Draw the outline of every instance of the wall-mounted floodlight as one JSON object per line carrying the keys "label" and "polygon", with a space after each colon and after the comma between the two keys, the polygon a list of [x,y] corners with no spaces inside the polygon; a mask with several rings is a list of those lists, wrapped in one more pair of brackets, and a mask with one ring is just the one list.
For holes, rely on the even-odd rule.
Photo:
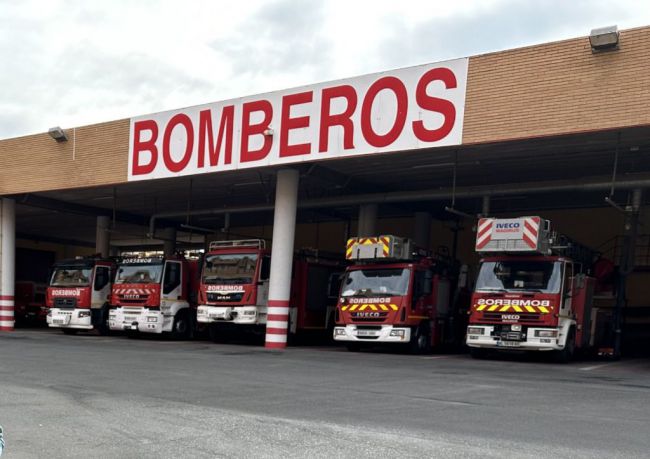
{"label": "wall-mounted floodlight", "polygon": [[616,25],[595,29],[592,30],[589,37],[592,52],[598,52],[618,49],[619,39],[619,33]]}
{"label": "wall-mounted floodlight", "polygon": [[68,140],[66,134],[59,126],[48,129],[48,133],[52,138],[58,142],[63,142]]}

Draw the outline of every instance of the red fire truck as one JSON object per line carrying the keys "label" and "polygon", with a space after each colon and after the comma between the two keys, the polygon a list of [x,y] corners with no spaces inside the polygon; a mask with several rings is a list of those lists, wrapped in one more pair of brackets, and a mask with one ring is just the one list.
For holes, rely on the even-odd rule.
{"label": "red fire truck", "polygon": [[113,260],[96,257],[81,257],[55,263],[46,294],[46,304],[50,309],[47,315],[47,322],[48,326],[62,329],[65,334],[73,334],[81,330],[89,330],[96,329],[102,334],[107,332],[108,302],[116,265]]}
{"label": "red fire truck", "polygon": [[17,325],[45,325],[48,309],[45,304],[45,299],[47,287],[45,284],[32,281],[16,281],[15,286],[15,320]]}
{"label": "red fire truck", "polygon": [[551,231],[550,222],[536,216],[508,219],[484,218],[479,220],[477,231],[476,249],[482,256],[471,307],[466,342],[473,357],[484,357],[490,349],[508,349],[555,352],[560,361],[569,361],[575,350],[593,345],[594,336],[592,314],[594,279],[585,273],[593,260],[594,252]]}
{"label": "red fire truck", "polygon": [[128,331],[131,335],[136,332],[151,333],[171,333],[172,337],[178,339],[192,337],[196,306],[195,295],[198,285],[198,262],[178,255],[167,257],[134,257],[124,258],[118,263],[116,276],[111,295],[109,319],[110,330]]}
{"label": "red fire truck", "polygon": [[[239,240],[235,241],[214,241],[210,245],[203,262],[197,317],[198,323],[207,324],[212,338],[216,341],[222,340],[234,332],[250,331],[260,334],[265,331],[269,285],[271,252],[265,248],[264,240]],[[336,298],[336,285],[343,268],[340,261],[331,256],[307,250],[296,253],[293,263],[288,333],[293,334],[308,330],[325,330],[333,324],[333,311]]]}
{"label": "red fire truck", "polygon": [[455,314],[454,300],[458,282],[458,264],[448,256],[438,255],[434,256],[416,248],[411,240],[389,235],[375,237],[355,237],[347,241],[346,258],[357,262],[347,268],[341,284],[333,340],[346,342],[349,350],[356,351],[363,345],[382,343],[392,343],[409,346],[412,353],[424,353],[435,347],[452,341],[452,319]]}

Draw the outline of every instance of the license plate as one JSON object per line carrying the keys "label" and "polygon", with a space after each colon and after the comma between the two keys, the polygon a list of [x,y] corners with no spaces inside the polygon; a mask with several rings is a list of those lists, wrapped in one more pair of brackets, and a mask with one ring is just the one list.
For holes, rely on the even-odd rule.
{"label": "license plate", "polygon": [[66,324],[67,321],[64,319],[53,319],[53,323],[55,324],[62,325]]}
{"label": "license plate", "polygon": [[374,330],[357,330],[357,336],[377,336],[378,332]]}
{"label": "license plate", "polygon": [[519,347],[521,343],[520,342],[512,341],[499,341],[498,343],[497,341],[497,346],[502,347]]}

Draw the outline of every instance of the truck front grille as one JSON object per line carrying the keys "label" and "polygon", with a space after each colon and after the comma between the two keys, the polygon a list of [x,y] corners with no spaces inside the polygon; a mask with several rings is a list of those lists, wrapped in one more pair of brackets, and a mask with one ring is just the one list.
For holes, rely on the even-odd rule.
{"label": "truck front grille", "polygon": [[65,297],[63,298],[55,298],[54,301],[54,307],[59,308],[75,308],[77,304],[77,299],[75,298]]}

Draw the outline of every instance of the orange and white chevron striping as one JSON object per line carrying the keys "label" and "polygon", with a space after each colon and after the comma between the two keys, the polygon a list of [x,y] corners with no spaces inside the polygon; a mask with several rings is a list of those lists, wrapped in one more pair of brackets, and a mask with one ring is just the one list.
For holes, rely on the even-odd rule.
{"label": "orange and white chevron striping", "polygon": [[553,306],[542,306],[520,305],[503,305],[499,304],[495,305],[480,304],[473,306],[477,311],[492,312],[513,312],[524,313],[522,312],[548,314],[554,309]]}
{"label": "orange and white chevron striping", "polygon": [[367,309],[374,311],[387,311],[391,310],[396,311],[400,308],[395,304],[374,304],[370,303],[368,304],[355,304],[342,306],[341,309],[343,311],[351,311],[349,312],[358,311],[363,311]]}

